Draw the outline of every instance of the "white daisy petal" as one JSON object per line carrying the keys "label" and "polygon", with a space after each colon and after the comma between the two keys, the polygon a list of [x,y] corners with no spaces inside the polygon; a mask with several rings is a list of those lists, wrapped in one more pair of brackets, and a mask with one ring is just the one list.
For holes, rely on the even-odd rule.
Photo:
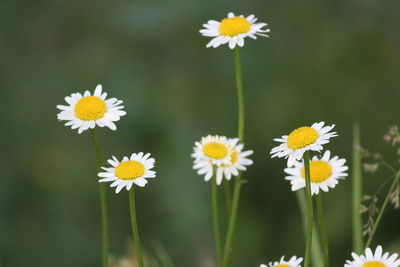
{"label": "white daisy petal", "polygon": [[[115,181],[115,178],[114,177],[110,177],[108,178],[104,178],[99,180],[99,182],[106,182]],[[99,177],[101,177],[100,175]]]}
{"label": "white daisy petal", "polygon": [[204,179],[206,182],[210,180],[211,180],[213,174],[212,167],[211,165],[211,170],[206,172],[206,174],[204,178]]}
{"label": "white daisy petal", "polygon": [[73,104],[74,101],[72,97],[67,97],[69,96],[65,97],[65,101],[69,104]]}
{"label": "white daisy petal", "polygon": [[375,251],[374,258],[381,258],[382,256],[382,246],[378,246]]}
{"label": "white daisy petal", "polygon": [[235,36],[231,38],[229,42],[229,48],[231,49],[235,48],[237,42],[237,38],[239,37]]}
{"label": "white daisy petal", "polygon": [[255,15],[253,14],[250,15],[245,18],[250,22],[255,18]]}
{"label": "white daisy petal", "polygon": [[98,85],[97,85],[94,92],[94,96],[100,97],[101,95],[102,89],[102,85],[100,84]]}
{"label": "white daisy petal", "polygon": [[114,187],[118,186],[121,182],[120,180],[114,180],[113,184],[112,182],[110,186],[110,187]]}
{"label": "white daisy petal", "polygon": [[141,187],[143,187],[147,184],[147,180],[143,178],[138,178],[136,179],[132,182]]}
{"label": "white daisy petal", "polygon": [[220,185],[222,183],[223,175],[223,170],[220,168],[218,168],[216,174],[216,181],[217,185]]}
{"label": "white daisy petal", "polygon": [[238,46],[243,47],[244,45],[244,38],[242,36],[238,36],[238,38],[237,42]]}
{"label": "white daisy petal", "polygon": [[132,187],[133,186],[133,182],[131,182],[126,185],[126,189],[129,191]]}
{"label": "white daisy petal", "polygon": [[121,191],[124,186],[123,185],[119,185],[116,187],[116,191],[115,191],[117,194]]}

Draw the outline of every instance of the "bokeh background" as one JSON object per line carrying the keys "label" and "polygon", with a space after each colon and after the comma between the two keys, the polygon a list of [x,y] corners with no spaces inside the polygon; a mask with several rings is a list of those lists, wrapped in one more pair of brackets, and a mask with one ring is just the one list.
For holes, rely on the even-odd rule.
{"label": "bokeh background", "polygon": [[[63,104],[65,96],[88,89],[92,91],[99,82],[109,94],[124,100],[127,113],[118,123],[116,133],[106,128],[98,130],[104,157],[121,156],[140,151],[150,152],[157,160],[158,177],[137,193],[139,225],[146,254],[152,258],[164,248],[176,266],[214,266],[210,194],[210,186],[192,170],[191,154],[194,141],[208,134],[236,135],[236,103],[233,54],[226,46],[215,49],[206,49],[207,38],[200,36],[199,30],[208,19],[221,19],[230,11],[247,15],[253,13],[271,28],[271,39],[246,40],[242,55],[246,101],[246,147],[255,151],[253,158],[255,164],[243,175],[249,182],[243,187],[239,213],[236,260],[238,266],[254,266],[288,255],[302,255],[304,248],[301,219],[295,196],[283,175],[284,159],[270,159],[268,152],[274,145],[272,138],[280,136],[299,126],[322,120],[336,125],[339,135],[328,146],[336,154],[351,160],[353,122],[360,121],[363,145],[373,151],[383,152],[388,162],[399,169],[395,150],[381,140],[388,126],[399,123],[400,69],[399,1],[380,0],[288,1],[255,0],[247,1],[160,1],[50,1],[8,0],[0,2],[0,81],[1,111],[0,152],[0,266],[100,266],[100,217],[95,158],[89,132],[78,134],[56,120],[56,104]],[[351,253],[351,176],[325,196],[327,221],[331,244],[332,266],[341,266]],[[132,238],[129,221],[128,196],[124,191],[117,195],[109,189],[111,252],[116,261],[132,254]],[[377,233],[374,245],[381,244],[391,252],[400,252],[400,212],[389,208]],[[364,192],[372,195],[389,173],[379,169],[376,175],[364,175]]]}

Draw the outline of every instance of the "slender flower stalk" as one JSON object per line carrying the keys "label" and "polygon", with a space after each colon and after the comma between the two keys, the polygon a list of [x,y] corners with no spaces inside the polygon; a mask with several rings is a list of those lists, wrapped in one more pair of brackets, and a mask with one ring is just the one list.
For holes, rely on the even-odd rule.
{"label": "slender flower stalk", "polygon": [[379,224],[382,218],[384,212],[386,208],[390,198],[390,192],[392,192],[394,188],[399,181],[400,177],[400,169],[396,174],[395,178],[394,178],[390,188],[383,204],[378,215],[375,223],[370,236],[367,241],[365,245],[365,249],[369,247],[372,241]]}
{"label": "slender flower stalk", "polygon": [[[323,266],[323,259],[320,242],[319,234],[316,229],[316,227],[313,228],[313,232],[312,249],[311,254],[313,266]],[[306,233],[307,227],[307,208],[305,192],[302,191],[304,190],[296,190],[296,195],[300,210],[302,218],[303,226],[305,234]]]}
{"label": "slender flower stalk", "polygon": [[360,131],[359,124],[355,123],[353,126],[353,141],[352,176],[352,225],[353,245],[353,249],[357,254],[361,254],[363,249],[362,226],[362,219],[361,214],[359,211],[361,202],[362,192],[362,177],[360,147]]}
{"label": "slender flower stalk", "polygon": [[229,218],[231,210],[232,202],[232,196],[230,182],[226,180],[223,182],[225,198],[225,202],[227,213],[227,217]]}
{"label": "slender flower stalk", "polygon": [[306,151],[303,156],[305,170],[306,190],[307,215],[307,230],[306,239],[305,256],[304,267],[309,267],[310,265],[311,250],[312,244],[313,222],[313,205],[311,191],[310,170],[310,160],[309,151]]}
{"label": "slender flower stalk", "polygon": [[218,202],[217,185],[216,181],[212,180],[211,183],[211,193],[212,201],[213,221],[214,232],[215,246],[217,262],[217,266],[219,267],[221,266],[222,254],[221,240],[220,229],[219,221]]}
{"label": "slender flower stalk", "polygon": [[323,203],[322,194],[318,194],[316,198],[317,206],[317,210],[318,222],[322,247],[324,258],[324,267],[329,267],[329,250],[328,235],[325,222],[323,211]]}
{"label": "slender flower stalk", "polygon": [[133,185],[131,189],[130,191],[129,189],[129,197],[130,211],[130,215],[132,230],[134,240],[135,244],[135,249],[137,260],[138,266],[140,267],[144,267],[142,252],[140,240],[139,235],[137,220],[134,193],[135,186]]}
{"label": "slender flower stalk", "polygon": [[240,141],[240,142],[244,142],[244,136],[245,114],[244,93],[243,89],[242,80],[241,60],[240,49],[241,48],[237,47],[236,46],[234,53],[235,61],[236,83],[237,92],[238,108],[238,137]]}
{"label": "slender flower stalk", "polygon": [[227,267],[229,262],[229,258],[232,251],[234,235],[234,231],[236,226],[236,222],[238,206],[240,194],[241,184],[242,184],[241,179],[241,174],[239,174],[236,178],[234,187],[232,204],[232,208],[229,221],[227,234],[225,244],[223,258],[222,267]]}
{"label": "slender flower stalk", "polygon": [[[227,234],[225,244],[223,258],[222,267],[227,267],[229,262],[230,255],[232,251],[237,215],[237,211],[239,202],[241,185],[242,185],[241,176],[241,172],[236,178],[234,187],[232,205],[229,221]],[[240,142],[244,142],[245,109],[243,88],[242,81],[242,76],[240,54],[240,48],[236,46],[234,55],[235,61],[236,85],[237,90],[238,106],[238,135]]]}
{"label": "slender flower stalk", "polygon": [[[101,210],[102,232],[102,267],[108,267],[108,254],[109,244],[108,227],[107,204],[106,192],[106,188],[103,183],[99,183],[99,188],[100,200]],[[91,133],[97,161],[98,169],[100,172],[102,164],[102,158],[98,139],[95,128],[91,129]]]}

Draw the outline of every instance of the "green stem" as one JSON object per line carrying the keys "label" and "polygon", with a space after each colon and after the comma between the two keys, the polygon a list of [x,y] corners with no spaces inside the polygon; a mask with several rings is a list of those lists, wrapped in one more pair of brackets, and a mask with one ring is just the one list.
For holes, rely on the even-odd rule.
{"label": "green stem", "polygon": [[225,197],[225,201],[227,213],[228,218],[229,218],[232,204],[232,199],[231,192],[230,181],[226,180],[223,181],[223,182]]}
{"label": "green stem", "polygon": [[362,253],[363,242],[362,233],[362,219],[361,214],[359,211],[362,195],[362,169],[361,165],[360,144],[360,128],[357,122],[353,126],[353,145],[352,168],[352,177],[353,175],[352,184],[352,222],[353,248],[354,252],[358,254]]}
{"label": "green stem", "polygon": [[235,62],[236,84],[237,91],[238,109],[238,137],[242,143],[244,140],[244,136],[245,114],[244,93],[243,91],[242,78],[240,49],[237,45],[234,52],[235,56]]}
{"label": "green stem", "polygon": [[237,213],[240,195],[240,190],[242,182],[241,181],[241,174],[239,174],[236,178],[233,195],[232,208],[229,221],[227,234],[225,244],[223,258],[222,267],[227,267],[228,265],[230,255],[232,252],[232,248],[233,244],[234,234],[236,223]]}
{"label": "green stem", "polygon": [[[320,242],[319,234],[316,229],[316,227],[313,227],[313,237],[314,237],[312,241],[311,255],[313,266],[323,266],[323,259]],[[305,194],[303,190],[296,190],[296,195],[298,202],[302,218],[304,233],[306,233],[307,227],[307,210],[306,199]]]}
{"label": "green stem", "polygon": [[141,245],[139,235],[137,220],[136,213],[135,201],[134,192],[135,186],[133,185],[131,189],[130,191],[129,189],[129,194],[130,214],[131,224],[134,241],[135,245],[135,249],[137,260],[138,265],[139,267],[143,267],[144,265],[143,261]]}
{"label": "green stem", "polygon": [[398,171],[392,183],[384,202],[377,217],[376,221],[373,228],[370,236],[366,243],[365,248],[365,249],[369,247],[373,239],[374,235],[381,220],[384,212],[386,208],[390,198],[390,194],[393,190],[399,180],[400,176],[400,171]]}
{"label": "green stem", "polygon": [[[106,188],[105,183],[99,183],[99,188],[100,202],[101,210],[102,232],[102,267],[108,267],[108,253],[109,245],[108,226],[107,205]],[[91,133],[96,156],[97,164],[98,171],[100,171],[102,166],[102,158],[99,143],[95,129],[91,129]]]}
{"label": "green stem", "polygon": [[[236,177],[234,188],[233,191],[233,195],[232,204],[225,243],[223,256],[222,267],[227,267],[229,263],[230,254],[232,253],[233,247],[234,234],[236,225],[238,205],[239,205],[240,191],[242,183],[241,178],[241,173]],[[241,143],[244,141],[245,112],[244,95],[242,80],[241,62],[240,55],[240,49],[237,45],[234,52],[235,65],[236,87],[237,91],[238,111],[238,137]]]}
{"label": "green stem", "polygon": [[320,233],[321,240],[323,253],[324,255],[324,267],[329,267],[329,250],[328,235],[325,222],[323,208],[323,203],[321,191],[317,196],[317,211],[318,221]]}
{"label": "green stem", "polygon": [[216,181],[216,174],[213,179],[211,181],[212,202],[213,218],[214,233],[215,245],[217,262],[217,266],[219,267],[221,266],[222,254],[221,242],[220,231],[219,223],[218,202],[217,186]]}
{"label": "green stem", "polygon": [[309,267],[310,265],[310,260],[312,243],[313,223],[313,207],[311,191],[310,170],[310,160],[309,151],[306,151],[303,156],[305,171],[306,191],[307,213],[307,228],[306,241],[305,256],[304,267]]}

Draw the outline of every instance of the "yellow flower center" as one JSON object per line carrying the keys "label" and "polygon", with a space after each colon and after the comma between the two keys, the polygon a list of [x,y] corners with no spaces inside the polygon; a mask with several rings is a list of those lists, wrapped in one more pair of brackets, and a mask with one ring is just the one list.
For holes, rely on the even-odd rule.
{"label": "yellow flower center", "polygon": [[231,155],[231,157],[230,164],[228,165],[223,164],[220,166],[224,167],[228,167],[232,165],[237,161],[238,157],[238,153],[235,151],[233,151]]}
{"label": "yellow flower center", "polygon": [[[325,161],[311,161],[310,164],[310,178],[311,182],[315,183],[319,183],[324,181],[328,179],[331,176],[332,172],[332,167]],[[304,179],[305,177],[305,168],[303,167],[301,171],[301,174]]]}
{"label": "yellow flower center", "polygon": [[75,108],[75,115],[80,119],[86,121],[96,120],[102,118],[107,110],[105,102],[103,100],[96,96],[88,96],[81,99],[76,103]]}
{"label": "yellow flower center", "polygon": [[363,267],[386,267],[386,265],[380,262],[376,261],[370,261],[365,263],[364,262]]}
{"label": "yellow flower center", "polygon": [[229,36],[234,36],[238,35],[242,33],[245,33],[249,31],[251,26],[248,20],[242,17],[233,17],[231,18],[226,18],[222,20],[219,26],[219,31],[222,35]]}
{"label": "yellow flower center", "polygon": [[281,265],[277,265],[274,267],[290,267],[290,265],[284,264],[279,264]]}
{"label": "yellow flower center", "polygon": [[288,137],[287,142],[288,147],[292,149],[297,149],[302,148],[314,143],[317,139],[319,137],[318,132],[314,129],[310,127],[300,127],[291,132]]}
{"label": "yellow flower center", "polygon": [[221,159],[225,157],[228,153],[227,147],[224,145],[219,143],[213,142],[207,144],[203,147],[203,151],[205,155],[211,158],[217,159]]}
{"label": "yellow flower center", "polygon": [[143,164],[137,161],[124,161],[126,162],[121,162],[115,169],[115,174],[119,179],[126,180],[132,180],[141,177],[145,172],[145,168]]}

